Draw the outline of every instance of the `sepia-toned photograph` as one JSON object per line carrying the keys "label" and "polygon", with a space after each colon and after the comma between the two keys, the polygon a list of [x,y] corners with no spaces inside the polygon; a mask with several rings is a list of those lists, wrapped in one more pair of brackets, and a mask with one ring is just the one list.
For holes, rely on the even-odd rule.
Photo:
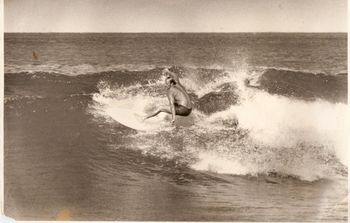
{"label": "sepia-toned photograph", "polygon": [[162,221],[289,222],[348,222],[348,175],[349,125],[347,54],[347,0],[3,0],[4,83],[3,90],[3,178],[2,220],[17,221]]}

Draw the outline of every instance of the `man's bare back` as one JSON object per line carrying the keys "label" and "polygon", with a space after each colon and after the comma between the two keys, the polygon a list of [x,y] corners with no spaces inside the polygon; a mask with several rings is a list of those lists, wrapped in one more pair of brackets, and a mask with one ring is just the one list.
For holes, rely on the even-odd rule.
{"label": "man's bare back", "polygon": [[174,99],[174,104],[182,105],[183,106],[190,109],[192,108],[192,104],[190,100],[189,96],[184,90],[181,86],[177,85],[173,85],[169,88],[168,93],[168,98],[171,97],[175,98]]}
{"label": "man's bare back", "polygon": [[[179,82],[179,79],[171,76],[167,76],[169,77],[166,77],[165,82],[168,87],[167,96],[169,101],[170,109],[170,110],[166,108],[161,108],[159,109],[155,112],[154,113],[147,116],[144,118],[147,119],[153,117],[157,115],[161,112],[164,112],[172,115],[172,121],[170,122],[174,123],[175,121],[175,116],[178,115],[183,116],[187,116],[191,113],[192,109],[192,104],[189,96],[183,87]],[[174,75],[173,72],[172,75]]]}

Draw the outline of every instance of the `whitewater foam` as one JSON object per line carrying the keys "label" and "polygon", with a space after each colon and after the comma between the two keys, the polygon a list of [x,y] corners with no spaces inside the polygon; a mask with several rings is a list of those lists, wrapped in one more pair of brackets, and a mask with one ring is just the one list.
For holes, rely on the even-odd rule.
{"label": "whitewater foam", "polygon": [[241,127],[250,130],[250,136],[258,142],[267,145],[276,147],[281,146],[294,147],[300,143],[308,143],[314,145],[322,145],[328,149],[334,149],[337,153],[340,160],[345,164],[347,163],[346,157],[346,153],[348,145],[347,139],[347,135],[349,127],[349,121],[347,117],[348,110],[346,105],[342,104],[332,104],[328,102],[319,100],[315,102],[307,102],[295,100],[280,96],[271,95],[264,92],[258,92],[254,97],[238,106],[232,106],[226,113],[233,113],[239,121]]}

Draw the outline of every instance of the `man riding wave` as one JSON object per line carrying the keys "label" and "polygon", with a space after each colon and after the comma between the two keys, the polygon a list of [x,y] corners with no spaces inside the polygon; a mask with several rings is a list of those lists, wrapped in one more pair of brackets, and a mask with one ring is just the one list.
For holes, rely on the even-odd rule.
{"label": "man riding wave", "polygon": [[189,96],[182,85],[180,84],[178,76],[174,73],[169,71],[168,69],[164,69],[162,73],[166,77],[165,80],[165,84],[168,86],[167,95],[169,101],[170,109],[168,108],[159,108],[158,110],[151,114],[145,117],[144,120],[155,116],[162,112],[164,112],[172,115],[172,118],[171,123],[174,124],[176,115],[184,116],[188,116],[191,113],[192,109],[192,104]]}

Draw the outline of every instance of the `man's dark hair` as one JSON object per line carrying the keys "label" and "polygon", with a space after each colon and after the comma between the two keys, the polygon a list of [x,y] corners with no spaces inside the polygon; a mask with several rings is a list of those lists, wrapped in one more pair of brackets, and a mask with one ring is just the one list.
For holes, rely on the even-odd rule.
{"label": "man's dark hair", "polygon": [[172,78],[168,76],[169,77],[166,77],[167,80],[170,79],[170,85],[176,85],[176,81]]}

